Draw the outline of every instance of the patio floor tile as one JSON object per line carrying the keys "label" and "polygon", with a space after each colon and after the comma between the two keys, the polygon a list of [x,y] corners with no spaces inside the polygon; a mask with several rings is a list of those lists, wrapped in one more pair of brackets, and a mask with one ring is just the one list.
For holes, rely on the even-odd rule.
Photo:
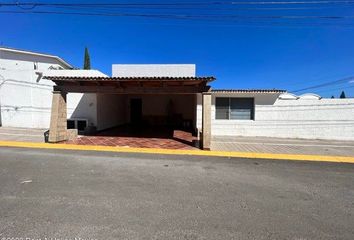
{"label": "patio floor tile", "polygon": [[179,149],[194,150],[199,150],[195,145],[197,139],[191,132],[180,130],[174,130],[172,131],[164,128],[154,129],[154,131],[135,131],[132,133],[126,131],[126,129],[119,128],[115,128],[110,130],[98,133],[96,136],[80,136],[74,140],[64,142],[68,144],[89,145],[114,146],[126,147],[149,148]]}

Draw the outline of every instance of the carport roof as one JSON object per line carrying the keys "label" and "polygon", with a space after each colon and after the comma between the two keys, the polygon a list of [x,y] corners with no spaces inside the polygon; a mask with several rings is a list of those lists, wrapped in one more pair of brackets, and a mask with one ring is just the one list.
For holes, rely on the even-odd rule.
{"label": "carport roof", "polygon": [[43,76],[44,79],[46,79],[54,81],[205,81],[210,82],[215,80],[215,77],[210,76],[206,77],[95,77],[73,76]]}
{"label": "carport roof", "polygon": [[273,89],[213,89],[212,92],[215,93],[285,93],[286,91],[287,90]]}
{"label": "carport roof", "polygon": [[95,77],[73,76],[43,76],[43,79],[51,80],[56,83],[55,90],[67,92],[77,92],[88,93],[86,92],[99,93],[101,92],[106,93],[191,93],[206,92],[210,90],[210,86],[206,85],[210,82],[215,80],[215,77]]}

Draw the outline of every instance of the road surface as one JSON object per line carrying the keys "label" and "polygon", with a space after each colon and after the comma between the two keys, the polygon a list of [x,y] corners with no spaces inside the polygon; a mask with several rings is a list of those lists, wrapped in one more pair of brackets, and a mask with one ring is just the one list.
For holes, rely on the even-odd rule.
{"label": "road surface", "polygon": [[354,164],[319,163],[296,161],[265,160],[180,156],[150,155],[75,151],[10,148],[0,148],[0,239],[22,238],[37,239],[169,239],[354,239]]}

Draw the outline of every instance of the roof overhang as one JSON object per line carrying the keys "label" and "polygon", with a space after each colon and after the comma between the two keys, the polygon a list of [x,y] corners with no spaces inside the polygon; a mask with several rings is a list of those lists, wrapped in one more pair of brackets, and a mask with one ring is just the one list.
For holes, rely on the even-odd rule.
{"label": "roof overhang", "polygon": [[213,89],[212,92],[215,93],[244,93],[261,94],[279,94],[287,92],[285,91],[287,90],[273,89]]}
{"label": "roof overhang", "polygon": [[213,77],[79,77],[57,76],[43,76],[44,79],[52,80],[56,85],[53,90],[56,90],[65,92],[88,93],[111,93],[132,94],[136,93],[155,94],[166,94],[173,93],[178,94],[197,93],[210,91],[210,87],[208,83],[216,79]]}
{"label": "roof overhang", "polygon": [[74,69],[72,68],[74,67],[67,62],[58,56],[46,54],[35,52],[24,50],[17,49],[5,47],[0,47],[0,51],[4,51],[11,52],[15,53],[24,54],[30,55],[43,57],[50,58],[54,59],[61,63],[63,65],[70,69]]}

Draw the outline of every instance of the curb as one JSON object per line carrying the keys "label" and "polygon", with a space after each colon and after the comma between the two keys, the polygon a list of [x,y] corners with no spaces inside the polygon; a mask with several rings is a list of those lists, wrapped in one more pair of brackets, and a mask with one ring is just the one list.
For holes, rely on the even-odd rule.
{"label": "curb", "polygon": [[188,150],[159,149],[157,148],[140,148],[118,147],[107,146],[87,145],[58,144],[27,142],[4,141],[0,141],[0,147],[13,147],[26,148],[49,149],[68,150],[91,151],[116,152],[127,153],[136,153],[155,154],[178,155],[184,155],[216,157],[248,158],[257,159],[287,160],[302,161],[330,162],[343,163],[354,163],[354,157],[338,156],[309,155],[283,154],[262,153],[242,152],[214,151]]}

